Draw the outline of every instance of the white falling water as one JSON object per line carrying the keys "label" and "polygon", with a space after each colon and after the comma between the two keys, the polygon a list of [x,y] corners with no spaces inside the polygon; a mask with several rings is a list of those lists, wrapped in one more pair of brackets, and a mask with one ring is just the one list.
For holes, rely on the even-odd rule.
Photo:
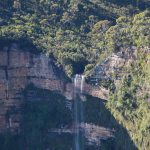
{"label": "white falling water", "polygon": [[75,89],[76,91],[77,85],[78,75],[75,75],[74,82]]}
{"label": "white falling water", "polygon": [[74,119],[75,123],[75,150],[80,150],[80,146],[79,141],[80,143],[79,138],[79,132],[78,125],[79,121],[78,114],[78,104],[76,96],[78,88],[78,75],[75,75],[74,82],[74,97],[75,101],[74,106],[74,113],[75,121]]}
{"label": "white falling water", "polygon": [[85,76],[83,74],[81,77],[81,89],[80,87],[81,93],[83,93],[84,84],[85,78]]}
{"label": "white falling water", "polygon": [[83,92],[85,79],[85,76],[84,75],[80,75],[76,74],[74,80],[75,93],[76,92],[78,92],[78,94],[84,93]]}
{"label": "white falling water", "polygon": [[75,150],[83,150],[83,140],[81,135],[80,134],[80,130],[79,126],[81,125],[79,125],[82,121],[83,123],[83,106],[81,101],[79,97],[83,92],[84,84],[85,77],[82,75],[77,75],[79,74],[75,75],[74,82],[74,100],[75,98],[74,108],[75,124]]}

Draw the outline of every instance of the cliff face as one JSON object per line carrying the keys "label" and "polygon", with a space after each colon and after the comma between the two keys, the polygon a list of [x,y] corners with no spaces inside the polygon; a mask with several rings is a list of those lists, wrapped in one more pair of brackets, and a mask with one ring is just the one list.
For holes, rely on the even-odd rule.
{"label": "cliff face", "polygon": [[133,63],[137,60],[137,52],[135,47],[130,48],[126,49],[121,52],[115,53],[113,53],[109,56],[102,62],[96,65],[96,66],[93,70],[91,78],[96,78],[100,80],[103,80],[114,79],[116,84],[117,83],[118,83],[123,75],[127,75],[129,73],[123,68],[127,67]]}
{"label": "cliff face", "polygon": [[[73,99],[73,91],[74,87],[73,83],[69,83],[65,81],[66,77],[62,69],[58,68],[55,64],[54,59],[47,57],[43,53],[31,52],[31,50],[26,51],[21,49],[18,44],[12,44],[1,48],[0,53],[0,109],[0,133],[8,129],[9,129],[13,132],[18,132],[20,123],[21,115],[21,107],[24,101],[24,97],[23,92],[26,87],[31,84],[38,88],[45,89],[52,91],[59,92],[57,93],[64,95],[68,99]],[[98,88],[94,88],[88,84],[84,84],[84,93],[87,94],[106,99],[108,92],[107,90]]]}
{"label": "cliff face", "polygon": [[33,84],[38,87],[43,89],[47,89],[53,91],[57,91],[62,92],[63,88],[63,80],[64,78],[62,70],[58,69],[59,68],[55,66],[53,59],[47,57],[43,54],[38,53],[32,53],[28,51],[24,51],[20,50],[18,45],[14,44],[13,44],[8,47],[7,46],[1,49],[0,52],[0,105],[0,132],[1,132],[9,128],[13,131],[15,131],[19,129],[20,116],[21,105],[23,101],[23,96],[22,92],[29,84]]}
{"label": "cliff face", "polygon": [[[72,126],[72,122],[67,120],[68,118],[68,113],[71,117],[71,112],[73,101],[68,101],[73,99],[74,93],[74,82],[67,82],[66,77],[62,69],[55,65],[55,59],[47,57],[42,53],[33,52],[29,49],[28,51],[20,49],[18,44],[12,44],[4,47],[0,51],[0,133],[9,130],[14,133],[18,133],[22,128],[21,124],[24,113],[26,114],[26,119],[23,123],[31,121],[29,116],[30,114],[35,115],[35,119],[41,117],[41,114],[37,118],[36,113],[44,111],[43,114],[45,114],[45,106],[49,117],[49,111],[51,106],[53,107],[51,114],[56,114],[59,109],[60,111],[58,117],[66,109],[62,109],[62,105],[58,106],[64,98],[63,108],[67,108],[67,102],[69,106],[65,115],[66,119],[70,124],[68,126]],[[79,97],[87,102],[83,101],[85,108],[87,116],[85,117],[88,124],[84,124],[88,127],[91,126],[97,129],[99,128],[89,123],[95,123],[100,126],[107,127],[112,129],[116,126],[117,131],[120,127],[120,126],[110,113],[105,107],[102,101],[95,99],[95,97],[107,99],[109,95],[109,91],[108,88],[104,87],[100,84],[105,78],[108,79],[112,77],[114,72],[117,76],[115,78],[115,84],[119,84],[121,80],[120,79],[125,72],[122,68],[126,66],[136,59],[136,53],[132,53],[131,55],[127,52],[120,54],[121,53],[114,54],[109,57],[102,63],[96,66],[90,79],[90,84],[84,82],[83,94],[93,95],[91,96],[83,96]],[[127,147],[130,147],[132,144],[128,135],[126,131],[121,127],[122,131],[114,133],[116,138],[120,140],[120,133],[124,132],[127,137],[128,141]],[[31,104],[30,113],[27,111],[23,111],[23,104],[29,100]],[[37,111],[35,114],[33,113],[34,109],[34,105],[39,103]],[[34,85],[35,89],[34,91],[30,85]],[[42,108],[43,100],[49,104],[45,103]],[[48,94],[49,92],[54,94],[53,96]],[[80,75],[78,80],[82,80]],[[105,116],[106,112],[110,115]],[[60,119],[64,118],[63,114]],[[95,131],[89,130],[90,133]],[[92,137],[89,133],[87,136]],[[58,103],[51,104],[56,101]],[[45,121],[42,125],[45,126]],[[100,102],[102,106],[100,109]],[[93,113],[94,109],[97,111]],[[99,113],[100,110],[103,113]],[[111,124],[113,119],[113,125]],[[94,134],[95,139],[96,134]],[[63,96],[60,98],[59,96]],[[56,112],[55,107],[57,110]]]}
{"label": "cliff face", "polygon": [[[62,69],[58,68],[55,64],[55,60],[46,56],[42,53],[38,53],[30,50],[22,50],[18,44],[12,44],[1,48],[0,53],[0,112],[0,132],[2,132],[9,128],[12,132],[16,132],[19,130],[19,126],[21,117],[21,107],[24,101],[24,97],[23,90],[31,84],[38,88],[45,89],[52,91],[59,92],[57,93],[64,95],[68,99],[72,100],[73,98],[74,84],[65,81],[66,77]],[[107,99],[110,91],[106,88],[100,87],[94,84],[96,84],[105,78],[109,79],[113,74],[113,72],[118,72],[115,83],[119,83],[120,80],[119,77],[124,72],[120,70],[128,63],[132,61],[136,54],[131,55],[127,52],[124,54],[115,54],[109,57],[101,64],[96,66],[94,71],[90,79],[91,81],[94,80],[94,83],[90,84],[85,83],[82,91],[86,94],[103,99]],[[32,99],[32,95],[28,96]]]}

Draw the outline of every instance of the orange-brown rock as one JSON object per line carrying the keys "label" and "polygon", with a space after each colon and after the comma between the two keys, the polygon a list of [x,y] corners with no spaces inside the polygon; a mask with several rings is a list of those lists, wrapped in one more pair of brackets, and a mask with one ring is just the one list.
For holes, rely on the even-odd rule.
{"label": "orange-brown rock", "polygon": [[20,118],[20,112],[21,106],[23,102],[23,96],[22,92],[29,84],[33,84],[38,87],[44,89],[46,89],[63,93],[63,80],[62,70],[61,70],[55,66],[55,64],[54,60],[45,56],[44,54],[40,53],[32,53],[28,51],[25,51],[21,50],[17,44],[13,44],[8,47],[7,46],[1,49],[0,52],[0,132],[2,132],[8,129],[8,127],[11,131],[16,132],[19,130]]}
{"label": "orange-brown rock", "polygon": [[[64,95],[68,99],[73,99],[74,93],[73,94],[74,88],[74,83],[68,83],[64,82],[65,75],[62,70],[55,65],[55,61],[51,58],[47,57],[42,53],[35,53],[28,51],[21,50],[17,44],[13,44],[0,49],[0,133],[8,129],[9,129],[13,132],[19,132],[21,106],[24,100],[24,96],[22,93],[25,88],[31,84],[39,88],[58,92]],[[93,96],[106,99],[109,92],[102,89],[93,87],[88,84],[84,84],[83,91],[85,94],[89,94]]]}

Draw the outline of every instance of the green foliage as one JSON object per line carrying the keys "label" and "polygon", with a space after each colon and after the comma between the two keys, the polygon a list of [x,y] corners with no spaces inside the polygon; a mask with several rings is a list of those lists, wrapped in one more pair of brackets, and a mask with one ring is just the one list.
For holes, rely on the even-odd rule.
{"label": "green foliage", "polygon": [[149,149],[150,132],[149,117],[150,113],[149,112],[150,106],[147,100],[148,100],[149,96],[148,92],[150,92],[144,87],[149,87],[150,83],[149,77],[150,75],[146,68],[150,65],[146,63],[148,59],[149,54],[141,49],[140,48],[137,52],[138,54],[137,58],[139,58],[131,65],[132,66],[127,68],[130,73],[128,76],[124,76],[124,78],[122,78],[122,82],[115,92],[111,94],[110,98],[107,104],[108,107],[111,111],[117,120],[128,130],[131,137],[138,148],[139,149],[145,150]]}
{"label": "green foliage", "polygon": [[[109,88],[113,91],[108,102],[108,107],[119,122],[123,124],[127,129],[139,149],[145,150],[149,149],[150,134],[149,119],[149,104],[145,103],[148,96],[147,92],[140,90],[150,86],[150,68],[148,64],[150,58],[149,54],[142,52],[141,48],[146,47],[150,47],[150,16],[149,9],[145,10],[149,5],[147,0],[134,1],[124,0],[126,1],[114,0],[96,0],[92,1],[86,0],[28,0],[29,1],[21,0],[0,0],[0,40],[2,41],[0,46],[2,46],[3,41],[11,42],[13,41],[21,43],[28,41],[39,50],[43,51],[49,56],[53,56],[57,61],[57,63],[62,65],[66,73],[70,77],[77,73],[85,73],[90,76],[91,71],[96,64],[101,62],[111,54],[133,46],[138,49],[138,60],[126,68],[131,73],[124,77],[120,86],[114,91],[112,83],[108,81],[101,84],[105,87]],[[28,117],[24,116],[31,124],[26,124],[27,133],[32,130],[30,140],[43,140],[41,136],[39,139],[36,138],[39,132],[43,133],[44,125],[47,127],[58,126],[57,121],[61,118],[56,115],[57,120],[54,120],[51,123],[44,120],[44,116],[48,116],[49,113],[53,113],[50,103],[43,104],[39,102],[36,104],[31,102],[30,104],[26,104],[26,108],[28,112]],[[56,108],[61,115],[62,115],[63,110]],[[141,97],[140,93],[145,93]],[[32,123],[34,128],[30,128]],[[36,116],[42,119],[36,119]],[[27,140],[27,136],[25,133],[25,137]],[[54,107],[56,104],[53,101]],[[37,146],[33,145],[34,149]]]}
{"label": "green foliage", "polygon": [[[139,47],[142,46],[149,46],[149,15],[148,11],[139,14],[132,18],[133,12],[135,13],[137,10],[134,3],[127,1],[124,2],[124,6],[120,5],[120,1],[114,1],[110,2],[109,0],[91,2],[82,0],[80,1],[75,1],[65,0],[61,1],[47,0],[31,0],[27,1],[21,0],[16,0],[9,3],[8,1],[4,2],[0,1],[0,10],[1,14],[0,23],[0,39],[5,40],[17,41],[21,42],[21,39],[29,41],[33,43],[38,49],[42,50],[48,54],[46,55],[53,55],[56,59],[64,68],[69,77],[79,72],[75,67],[79,62],[84,66],[80,71],[83,72],[84,68],[87,64],[95,64],[102,59],[102,55],[107,55],[114,51],[118,51],[122,47],[129,47],[131,44]],[[147,6],[147,3],[141,1],[140,4]],[[115,22],[116,18],[116,25],[112,26]],[[132,9],[128,4],[132,5]],[[7,14],[7,17],[4,15]]]}

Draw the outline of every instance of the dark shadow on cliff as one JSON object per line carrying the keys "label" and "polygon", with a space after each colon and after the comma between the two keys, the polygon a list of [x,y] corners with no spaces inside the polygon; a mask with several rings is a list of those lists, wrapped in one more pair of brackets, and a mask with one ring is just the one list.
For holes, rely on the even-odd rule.
{"label": "dark shadow on cliff", "polygon": [[8,48],[13,47],[14,47],[14,44],[17,45],[18,50],[21,50],[31,52],[34,54],[38,54],[42,52],[42,51],[37,48],[28,38],[20,38],[15,40],[9,39],[0,39],[0,50],[4,50],[2,49],[7,46]]}
{"label": "dark shadow on cliff", "polygon": [[[11,135],[9,131],[4,135],[0,136],[0,149],[3,150],[73,150],[74,145],[73,134],[64,133],[60,134],[61,133],[55,133],[51,132],[52,129],[61,128],[70,128],[73,123],[73,115],[70,110],[66,106],[66,98],[56,92],[52,92],[48,90],[39,89],[33,86],[29,86],[24,92],[24,104],[22,107],[22,117],[20,133],[16,135]],[[113,129],[117,132],[113,133],[115,137],[109,139],[105,141],[101,141],[101,147],[93,146],[86,146],[84,150],[100,150],[98,149],[107,150],[135,150],[137,149],[128,134],[126,130],[118,123],[105,106],[104,101],[94,97],[90,96],[86,96],[88,101],[83,102],[84,112],[84,116],[85,122],[95,124],[93,125],[101,126],[107,128]]]}
{"label": "dark shadow on cliff", "polygon": [[[113,116],[110,111],[106,108],[105,103],[106,101],[90,96],[87,96],[87,100],[88,101],[84,102],[84,110],[85,110],[84,114],[85,118],[85,122],[94,124],[98,126],[100,126],[111,129],[115,131],[114,134],[114,138],[110,138],[109,140],[103,141],[102,142],[102,147],[101,145],[102,150],[137,150],[136,146],[135,145],[129,135],[127,131],[123,126],[119,124],[115,118]],[[92,150],[92,147],[91,149],[87,148],[86,150]]]}
{"label": "dark shadow on cliff", "polygon": [[12,134],[10,130],[8,128],[8,131],[4,134],[0,136],[0,150],[49,150],[47,149],[54,150],[70,150],[73,144],[73,139],[72,135],[68,134],[64,134],[60,135],[60,134],[51,133],[51,129],[55,129],[60,128],[66,126],[72,122],[72,118],[71,113],[69,109],[66,109],[66,106],[65,101],[66,101],[65,97],[61,95],[56,92],[50,92],[52,91],[37,88],[32,85],[28,86],[23,92],[24,98],[24,103],[22,106],[22,116],[20,132],[16,135]]}

